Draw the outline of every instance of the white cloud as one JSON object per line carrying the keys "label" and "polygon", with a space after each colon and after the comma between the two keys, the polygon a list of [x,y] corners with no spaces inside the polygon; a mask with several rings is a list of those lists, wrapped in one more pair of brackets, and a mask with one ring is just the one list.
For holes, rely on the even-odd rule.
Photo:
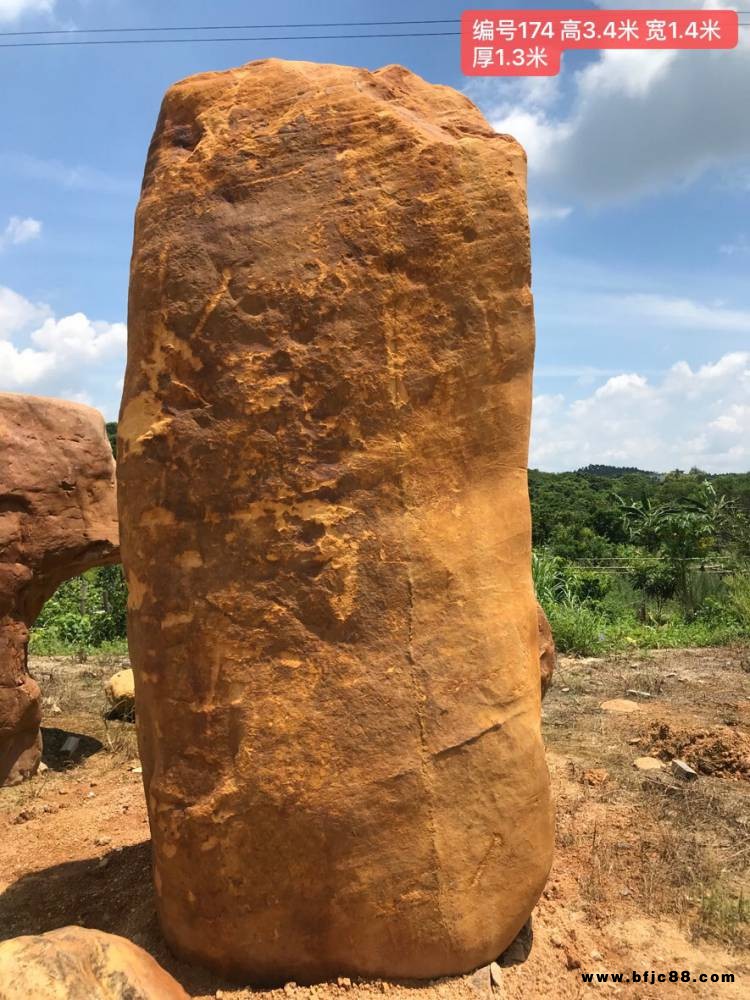
{"label": "white cloud", "polygon": [[750,351],[726,354],[717,361],[695,369],[680,361],[654,382],[639,373],[622,373],[612,377],[589,395],[569,402],[562,394],[536,396],[534,402],[531,466],[546,469],[573,469],[592,463],[635,465],[662,471],[697,466],[708,471],[746,470],[750,465]]}
{"label": "white cloud", "polygon": [[633,293],[626,295],[608,297],[610,303],[639,320],[669,327],[673,329],[682,328],[718,332],[750,333],[750,311],[725,308],[723,304],[706,305],[687,298],[645,293]]}
{"label": "white cloud", "polygon": [[100,383],[104,385],[104,408],[112,410],[111,386],[113,379],[124,367],[126,340],[126,324],[93,321],[81,312],[56,318],[48,306],[31,302],[11,289],[0,287],[0,391],[26,391],[70,398],[95,398]]}
{"label": "white cloud", "polygon": [[57,358],[62,363],[94,362],[117,353],[126,346],[126,328],[124,323],[111,323],[89,320],[85,314],[79,312],[57,320],[50,318],[46,319],[40,328],[31,333],[31,340],[46,353]]}
{"label": "white cloud", "polygon": [[4,230],[0,236],[0,250],[9,245],[18,245],[35,239],[40,236],[42,229],[42,223],[38,220],[29,217],[25,218],[21,218],[17,216],[12,216],[9,220]]}
{"label": "white cloud", "polygon": [[43,304],[35,304],[7,287],[0,286],[0,340],[26,328],[35,323],[41,322],[50,315],[49,307]]}
{"label": "white cloud", "polygon": [[572,127],[570,123],[554,121],[543,109],[505,105],[501,108],[498,114],[491,119],[491,124],[498,132],[510,134],[520,142],[526,151],[530,170],[543,172],[549,169],[550,164],[559,155],[557,151],[566,144],[571,135]]}
{"label": "white cloud", "polygon": [[734,240],[719,246],[719,252],[728,256],[741,255],[750,253],[750,243],[745,235],[742,234]]}
{"label": "white cloud", "polygon": [[[750,82],[750,33],[741,31],[739,46],[735,50],[697,51],[607,50],[570,78],[573,93],[568,112],[554,109],[556,90],[495,89],[494,102],[488,87],[474,94],[497,130],[515,135],[526,148],[533,182],[543,185],[553,200],[576,197],[589,204],[615,201],[689,184],[714,167],[726,171],[742,169],[750,157],[750,132],[746,108]],[[717,2],[701,6],[718,7]]]}
{"label": "white cloud", "polygon": [[55,0],[0,0],[0,22],[8,22],[13,21],[26,14],[47,14],[53,11],[55,4]]}
{"label": "white cloud", "polygon": [[27,180],[31,180],[54,184],[66,190],[80,190],[117,195],[137,196],[139,182],[136,177],[128,178],[110,175],[98,169],[79,165],[70,165],[54,159],[44,159],[21,153],[5,152],[0,154],[0,167],[3,171]]}
{"label": "white cloud", "polygon": [[529,216],[532,221],[560,221],[566,219],[571,213],[573,209],[569,206],[564,206],[548,204],[543,202],[531,202],[529,205]]}
{"label": "white cloud", "polygon": [[52,354],[36,351],[30,348],[17,348],[11,341],[0,341],[0,391],[22,391],[31,389],[50,375],[55,365],[55,359]]}

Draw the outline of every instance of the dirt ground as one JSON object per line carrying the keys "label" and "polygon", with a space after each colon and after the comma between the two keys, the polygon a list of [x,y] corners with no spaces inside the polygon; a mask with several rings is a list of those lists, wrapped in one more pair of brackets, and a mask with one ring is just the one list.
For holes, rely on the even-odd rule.
{"label": "dirt ground", "polygon": [[[579,998],[594,988],[600,995],[645,998],[737,998],[750,996],[750,651],[730,648],[629,654],[618,658],[563,660],[544,708],[544,729],[558,812],[556,859],[550,879],[533,917],[534,944],[527,961],[504,970],[496,999]],[[117,658],[97,658],[79,665],[65,659],[36,659],[31,666],[45,693],[45,773],[27,784],[0,792],[0,940],[74,923],[124,935],[149,950],[196,998],[328,998],[348,992],[353,1000],[388,993],[416,1000],[469,1000],[491,992],[488,974],[419,985],[348,981],[264,992],[239,989],[173,960],[161,939],[153,912],[148,831],[133,725],[104,721],[102,682],[123,664]],[[632,972],[734,974],[734,983],[583,984],[581,973]],[[669,762],[678,753],[699,775],[691,782],[672,776]],[[82,736],[77,757],[68,759],[61,748],[70,733]],[[646,755],[663,761],[661,770],[639,771],[633,762]],[[630,711],[604,710],[601,703],[624,698]]]}

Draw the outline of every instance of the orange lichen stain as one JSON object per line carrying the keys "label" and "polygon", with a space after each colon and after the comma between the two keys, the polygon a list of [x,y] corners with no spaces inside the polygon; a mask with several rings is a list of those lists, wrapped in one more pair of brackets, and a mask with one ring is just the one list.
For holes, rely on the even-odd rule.
{"label": "orange lichen stain", "polygon": [[175,561],[181,568],[187,570],[201,567],[204,563],[202,556],[197,550],[188,550],[176,556]]}
{"label": "orange lichen stain", "polygon": [[127,604],[128,610],[132,611],[139,610],[146,594],[150,592],[146,584],[140,580],[131,571],[128,575],[128,597]]}
{"label": "orange lichen stain", "polygon": [[176,613],[170,612],[164,616],[161,622],[162,629],[168,628],[179,625],[191,623],[193,620],[193,615],[190,613]]}
{"label": "orange lichen stain", "polygon": [[151,392],[141,393],[129,400],[124,409],[118,425],[118,436],[123,445],[126,454],[134,454],[139,452],[148,438],[149,429],[162,417],[161,405]]}
{"label": "orange lichen stain", "polygon": [[141,518],[140,525],[141,528],[176,524],[176,519],[173,512],[164,508],[159,507],[155,507],[144,512]]}
{"label": "orange lichen stain", "polygon": [[223,297],[226,293],[231,279],[231,274],[229,269],[225,268],[222,273],[221,281],[215,293],[209,298],[197,323],[192,337],[197,340],[202,332],[210,316],[216,308]]}
{"label": "orange lichen stain", "polygon": [[230,682],[226,687],[226,694],[231,704],[240,704],[244,697],[246,690],[246,686],[244,683],[234,682]]}

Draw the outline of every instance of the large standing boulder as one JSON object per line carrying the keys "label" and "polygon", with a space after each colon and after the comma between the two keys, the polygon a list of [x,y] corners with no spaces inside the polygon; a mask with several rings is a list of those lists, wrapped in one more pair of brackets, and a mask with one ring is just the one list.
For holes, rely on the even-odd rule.
{"label": "large standing boulder", "polygon": [[0,942],[0,1000],[188,1000],[188,994],[149,954],[125,938],[73,925],[43,934],[26,936]]}
{"label": "large standing boulder", "polygon": [[151,144],[136,222],[130,293],[128,363],[119,428],[118,473],[123,556],[130,592],[129,637],[161,923],[177,953],[255,982],[310,981],[341,973],[427,978],[472,969],[501,954],[525,922],[546,880],[552,847],[552,818],[541,736],[537,614],[530,572],[530,522],[526,472],[534,336],[523,150],[512,138],[494,133],[467,97],[394,66],[376,71],[272,60],[187,79],[168,90]]}
{"label": "large standing boulder", "polygon": [[0,392],[0,785],[16,783],[34,774],[41,758],[40,690],[27,671],[28,632],[45,602],[63,581],[97,565],[119,562],[114,460],[100,412],[78,403]]}

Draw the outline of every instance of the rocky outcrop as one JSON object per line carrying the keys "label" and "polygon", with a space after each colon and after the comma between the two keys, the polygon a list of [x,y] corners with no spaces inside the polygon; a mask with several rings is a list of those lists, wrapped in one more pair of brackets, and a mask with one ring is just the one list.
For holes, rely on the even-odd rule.
{"label": "rocky outcrop", "polygon": [[119,561],[114,461],[100,413],[81,404],[0,392],[0,785],[17,783],[35,773],[41,756],[40,717],[40,690],[27,671],[28,632],[43,605],[61,583],[91,567]]}
{"label": "rocky outcrop", "polygon": [[523,151],[510,137],[495,134],[467,98],[396,67],[366,70],[272,60],[184,80],[167,92],[151,146],[136,221],[130,292],[128,363],[119,428],[118,471],[123,557],[130,593],[129,636],[161,922],[171,946],[181,955],[255,982],[311,981],[339,974],[432,977],[474,969],[501,954],[528,917],[548,874],[553,823],[541,737],[537,614],[530,572],[530,532],[526,469],[534,334]]}
{"label": "rocky outcrop", "polygon": [[541,695],[543,699],[551,685],[554,673],[558,665],[558,658],[553,636],[549,622],[541,605],[537,603],[538,628],[539,660],[541,683]]}
{"label": "rocky outcrop", "polygon": [[68,926],[48,933],[11,939],[0,943],[0,1000],[101,1000],[188,1000],[188,995],[176,981],[158,965],[150,955],[126,939],[99,931],[75,926]]}

